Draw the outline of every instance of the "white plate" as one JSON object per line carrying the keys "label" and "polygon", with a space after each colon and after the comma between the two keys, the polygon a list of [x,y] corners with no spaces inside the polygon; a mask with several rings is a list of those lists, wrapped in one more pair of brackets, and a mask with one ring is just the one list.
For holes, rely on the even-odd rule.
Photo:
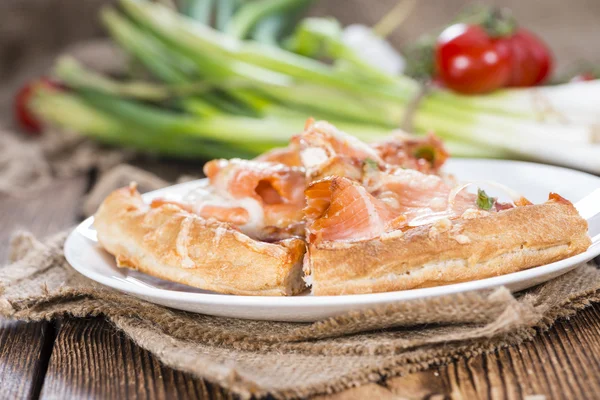
{"label": "white plate", "polygon": [[[590,234],[596,241],[585,253],[561,261],[519,272],[486,279],[438,287],[374,294],[333,296],[261,297],[226,295],[205,291],[155,278],[132,270],[117,268],[113,257],[102,250],[97,243],[92,218],[88,218],[73,231],[65,243],[65,256],[69,263],[80,273],[97,282],[157,304],[188,311],[220,316],[262,320],[293,321],[314,321],[344,313],[348,311],[378,305],[461,292],[504,286],[515,292],[538,284],[563,274],[600,254],[600,218],[590,218]],[[487,179],[507,185],[536,203],[546,201],[549,192],[556,192],[575,203],[600,187],[600,178],[592,175],[567,169],[537,164],[511,161],[489,160],[457,160],[449,161],[446,171],[454,174],[462,181]],[[182,184],[145,194],[143,199],[148,200],[157,197],[179,198],[197,185],[196,181]],[[579,211],[587,218],[597,210],[584,209]],[[592,207],[600,207],[599,201],[592,201]],[[488,194],[501,195],[488,188]]]}

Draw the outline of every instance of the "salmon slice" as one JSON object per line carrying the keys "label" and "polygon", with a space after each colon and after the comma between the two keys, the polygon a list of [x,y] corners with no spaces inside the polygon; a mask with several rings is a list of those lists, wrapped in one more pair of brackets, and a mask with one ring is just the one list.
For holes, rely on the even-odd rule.
{"label": "salmon slice", "polygon": [[330,176],[338,176],[356,179],[362,175],[363,165],[367,159],[378,164],[384,164],[374,149],[352,136],[338,130],[330,124],[321,121],[308,124],[307,129],[301,134],[292,139],[292,143],[298,149],[301,162],[306,171],[308,183]]}
{"label": "salmon slice", "polygon": [[195,211],[203,217],[212,217],[224,222],[229,222],[238,226],[245,233],[264,240],[277,239],[301,234],[303,229],[303,215],[305,179],[303,169],[274,162],[241,160],[237,159],[227,160],[220,159],[211,161],[205,165],[204,171],[211,183],[200,196],[195,199]]}
{"label": "salmon slice", "polygon": [[406,216],[409,225],[419,225],[432,222],[438,219],[459,217],[467,210],[476,207],[476,195],[465,191],[453,192],[454,187],[450,185],[443,179],[437,175],[425,174],[415,170],[398,168],[390,173],[382,173],[379,181],[379,185],[372,194],[394,210]]}
{"label": "salmon slice", "polygon": [[331,177],[312,183],[306,190],[306,204],[305,213],[308,224],[309,239],[311,242],[345,240],[353,241],[370,239],[381,235],[386,232],[404,227],[407,219],[373,196],[361,185],[351,180],[341,177]]}
{"label": "salmon slice", "polygon": [[229,160],[220,159],[208,162],[204,167],[204,171],[212,186],[218,189],[221,193],[229,195],[235,199],[251,197],[266,205],[291,204],[303,206],[304,172],[300,169],[273,162],[264,162],[235,159]]}
{"label": "salmon slice", "polygon": [[[292,138],[292,143],[297,143],[302,152],[307,149],[314,148],[322,149],[327,156],[339,155],[362,160],[368,158],[381,161],[376,151],[370,146],[353,136],[347,134],[339,130],[332,125],[323,121],[311,123],[303,133]],[[301,153],[301,159],[304,160]]]}
{"label": "salmon slice", "polygon": [[291,167],[303,167],[300,159],[299,148],[295,143],[291,143],[289,146],[281,148],[276,148],[269,151],[255,158],[254,161],[271,162],[282,164]]}
{"label": "salmon slice", "polygon": [[438,137],[431,133],[424,137],[418,137],[400,132],[383,141],[373,143],[372,146],[376,151],[382,160],[387,164],[404,168],[417,170],[424,173],[431,174],[437,174],[450,155],[445,148],[442,141]]}

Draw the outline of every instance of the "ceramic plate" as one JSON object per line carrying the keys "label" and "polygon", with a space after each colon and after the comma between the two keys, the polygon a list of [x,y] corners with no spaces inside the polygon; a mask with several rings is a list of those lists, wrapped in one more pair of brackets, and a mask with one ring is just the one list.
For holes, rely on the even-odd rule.
{"label": "ceramic plate", "polygon": [[[600,178],[589,174],[562,168],[531,163],[497,160],[457,159],[449,161],[444,171],[454,174],[461,181],[491,180],[506,185],[519,192],[535,203],[544,202],[550,192],[556,192],[575,203],[579,211],[589,222],[589,233],[595,243],[584,253],[558,262],[506,275],[480,280],[438,287],[372,294],[333,296],[262,297],[227,295],[210,292],[162,280],[131,270],[117,268],[113,257],[99,247],[93,225],[93,217],[87,219],[72,232],[65,244],[65,256],[69,263],[80,273],[97,282],[148,301],[181,310],[220,316],[262,320],[291,321],[314,321],[362,308],[415,299],[504,286],[513,291],[523,290],[563,274],[600,254],[600,217],[596,214],[600,209],[600,191],[595,192],[595,199],[588,196],[600,187]],[[193,181],[144,194],[145,201],[158,197],[166,197],[176,200],[198,185],[200,181]],[[490,194],[502,198],[502,194],[482,183],[477,183]]]}

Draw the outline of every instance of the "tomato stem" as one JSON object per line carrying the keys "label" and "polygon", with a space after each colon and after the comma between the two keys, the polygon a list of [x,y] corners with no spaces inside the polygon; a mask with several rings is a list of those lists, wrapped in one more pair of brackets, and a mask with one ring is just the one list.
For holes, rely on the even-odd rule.
{"label": "tomato stem", "polygon": [[517,25],[516,21],[511,12],[508,8],[494,8],[487,11],[487,15],[481,24],[481,25],[491,37],[497,38],[502,37],[509,37],[515,32]]}

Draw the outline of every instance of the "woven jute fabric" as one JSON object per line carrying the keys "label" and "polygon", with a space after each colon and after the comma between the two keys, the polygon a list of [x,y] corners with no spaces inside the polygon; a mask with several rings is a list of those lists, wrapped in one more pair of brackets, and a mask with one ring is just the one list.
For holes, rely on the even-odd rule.
{"label": "woven jute fabric", "polygon": [[540,330],[546,329],[558,318],[567,317],[600,298],[600,272],[595,267],[584,265],[556,279],[514,296],[506,288],[411,301],[349,314],[313,323],[284,323],[222,318],[173,310],[143,301],[102,286],[80,275],[67,264],[62,253],[65,232],[41,242],[28,233],[18,233],[12,241],[11,264],[0,269],[0,316],[21,320],[48,320],[65,315],[77,317],[103,315],[139,345],[151,352],[166,364],[218,384],[244,397],[269,394],[279,398],[300,397],[337,391],[387,377],[409,373],[461,357],[468,357],[530,339]]}

